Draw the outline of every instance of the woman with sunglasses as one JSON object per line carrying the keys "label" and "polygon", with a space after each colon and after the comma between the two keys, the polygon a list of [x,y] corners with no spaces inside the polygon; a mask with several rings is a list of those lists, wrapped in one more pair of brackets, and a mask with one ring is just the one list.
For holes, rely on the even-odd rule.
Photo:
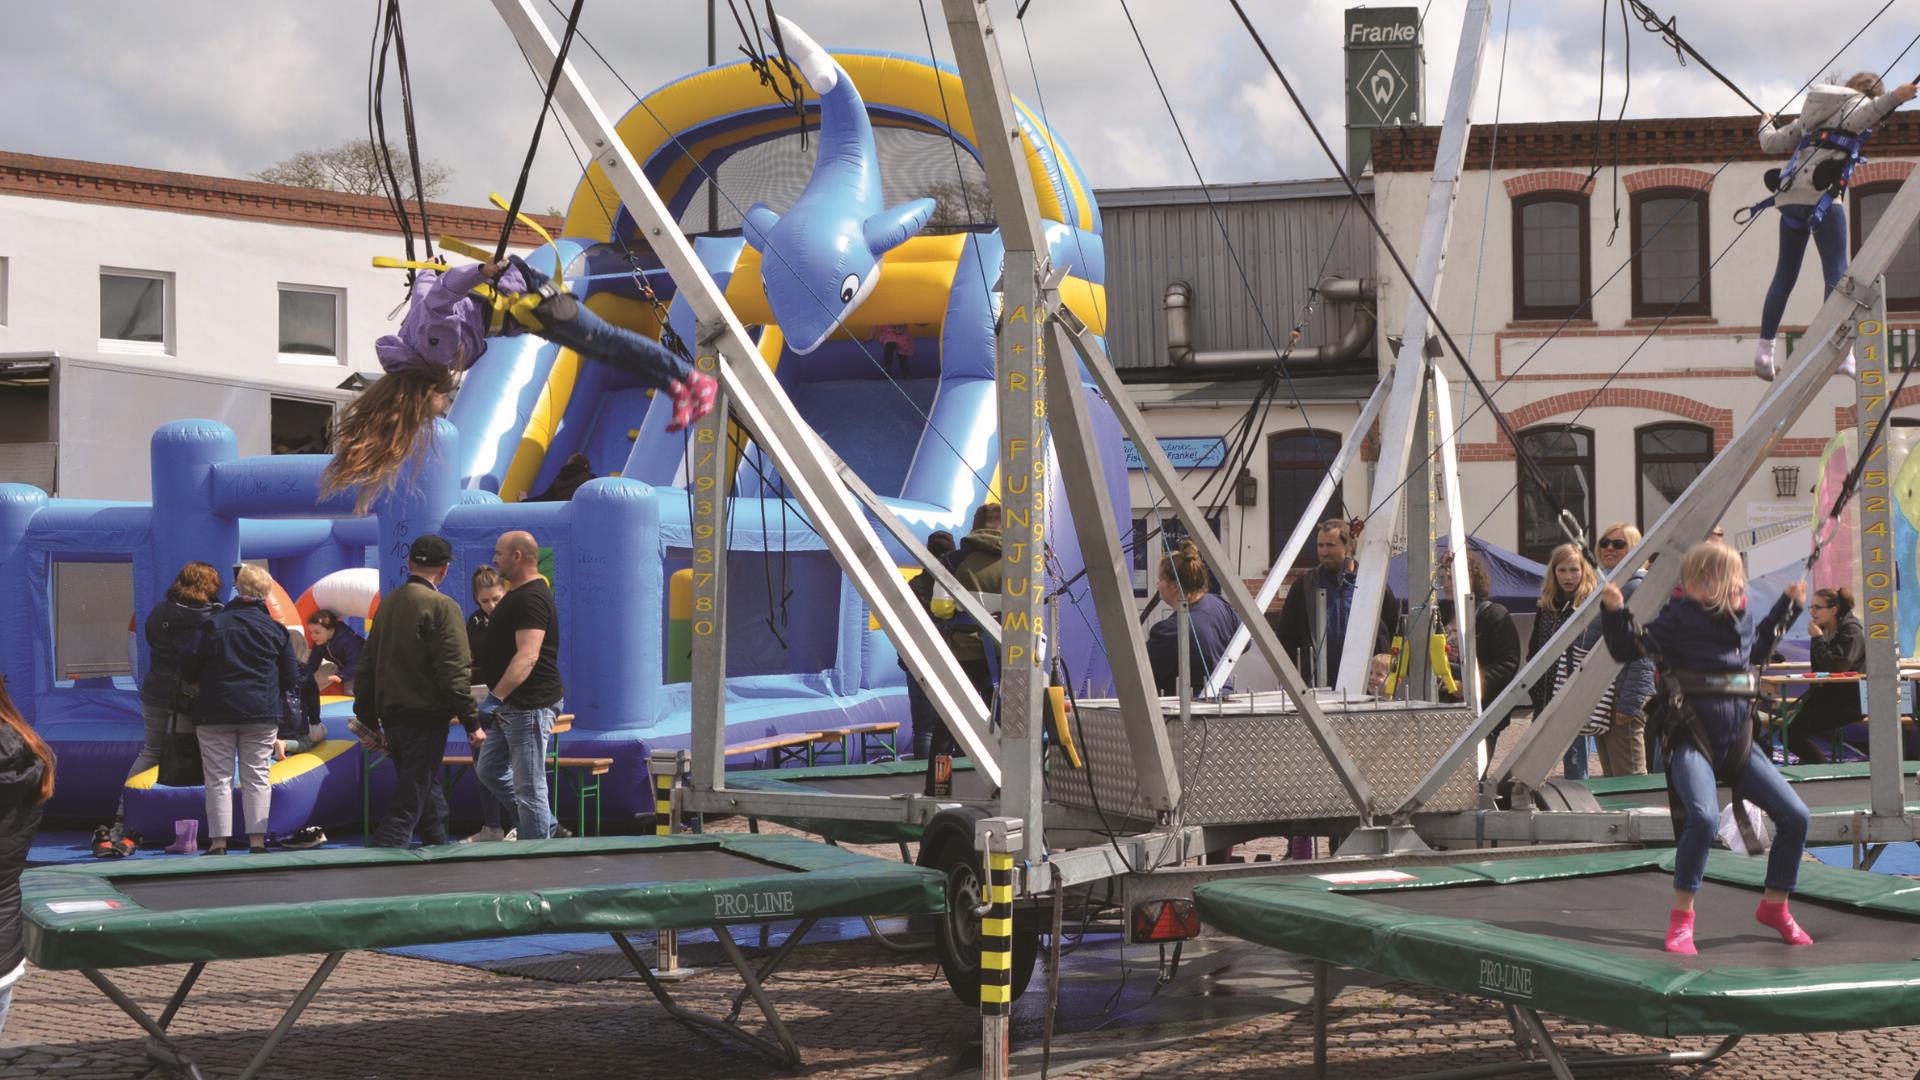
{"label": "woman with sunglasses", "polygon": [[[1847,588],[1824,588],[1815,591],[1809,603],[1810,670],[1817,673],[1865,672],[1865,628],[1853,614],[1854,597]],[[1789,748],[1805,763],[1825,763],[1837,757],[1838,730],[1862,719],[1856,683],[1811,685],[1800,699],[1788,728]]]}
{"label": "woman with sunglasses", "polygon": [[[1648,773],[1645,709],[1654,692],[1654,668],[1651,660],[1643,657],[1624,664],[1615,679],[1612,725],[1596,738],[1602,769],[1606,776],[1643,775]],[[1596,545],[1600,573],[1610,575],[1642,537],[1638,528],[1630,522],[1617,522],[1606,527]],[[1647,574],[1643,567],[1622,580],[1615,581],[1623,596],[1630,598]]]}

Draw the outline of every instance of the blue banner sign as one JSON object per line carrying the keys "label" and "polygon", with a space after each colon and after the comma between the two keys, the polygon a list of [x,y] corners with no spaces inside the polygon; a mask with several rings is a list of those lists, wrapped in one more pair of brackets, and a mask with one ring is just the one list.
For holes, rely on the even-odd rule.
{"label": "blue banner sign", "polygon": [[[1162,450],[1175,468],[1183,469],[1216,467],[1223,463],[1226,447],[1222,436],[1208,437],[1167,437],[1158,440]],[[1127,468],[1132,471],[1144,471],[1147,465],[1132,440],[1122,440]]]}

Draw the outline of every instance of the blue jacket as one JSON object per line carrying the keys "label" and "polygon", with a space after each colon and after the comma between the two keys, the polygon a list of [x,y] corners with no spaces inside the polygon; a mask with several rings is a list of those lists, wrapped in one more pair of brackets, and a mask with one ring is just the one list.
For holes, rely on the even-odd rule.
{"label": "blue jacket", "polygon": [[[1708,673],[1742,672],[1767,659],[1785,628],[1799,615],[1799,607],[1784,595],[1757,628],[1745,608],[1736,616],[1711,613],[1691,597],[1673,597],[1644,629],[1647,636],[1657,645],[1669,670]],[[1700,696],[1690,701],[1704,724],[1717,753],[1725,753],[1740,725],[1749,722],[1748,701],[1740,698]],[[1614,658],[1624,663],[1648,655],[1632,632],[1625,607],[1615,611],[1604,611],[1602,620],[1606,643]]]}
{"label": "blue jacket", "polygon": [[[1228,604],[1218,596],[1210,593],[1189,605],[1189,676],[1195,697],[1203,692],[1212,669],[1219,661],[1232,635],[1239,627],[1239,620]],[[1178,693],[1179,642],[1177,613],[1150,626],[1146,640],[1146,651],[1158,693],[1171,697]]]}
{"label": "blue jacket", "polygon": [[283,694],[296,688],[300,675],[287,628],[274,620],[261,600],[240,598],[199,626],[195,632],[192,649],[181,657],[182,680],[199,683],[200,690],[194,702],[193,716],[197,725],[215,724],[281,724],[284,708]]}

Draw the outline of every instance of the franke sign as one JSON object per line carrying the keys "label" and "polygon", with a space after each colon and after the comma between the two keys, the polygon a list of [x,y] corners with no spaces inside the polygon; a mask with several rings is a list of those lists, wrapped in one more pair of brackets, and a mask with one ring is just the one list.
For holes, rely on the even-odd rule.
{"label": "franke sign", "polygon": [[[1409,17],[1408,21],[1385,25],[1366,25],[1358,21],[1350,21],[1348,28],[1347,44],[1351,46],[1358,45],[1415,45],[1418,41],[1418,19]],[[1356,16],[1367,13],[1353,10],[1349,15]],[[1411,13],[1414,9],[1398,9]]]}
{"label": "franke sign", "polygon": [[1347,113],[1349,127],[1388,126],[1419,122],[1420,28],[1418,8],[1350,9],[1346,14],[1345,49],[1346,53]]}

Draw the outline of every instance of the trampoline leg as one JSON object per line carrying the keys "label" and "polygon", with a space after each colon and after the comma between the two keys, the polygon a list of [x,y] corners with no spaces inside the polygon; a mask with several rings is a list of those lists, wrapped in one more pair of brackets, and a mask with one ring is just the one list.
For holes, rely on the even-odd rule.
{"label": "trampoline leg", "polygon": [[1553,1042],[1537,1012],[1530,1008],[1514,1007],[1517,1014],[1557,1080],[1574,1080],[1572,1070]]}
{"label": "trampoline leg", "polygon": [[722,1019],[691,1011],[679,1005],[665,986],[648,967],[625,934],[614,932],[611,936],[639,976],[670,1016],[690,1026],[723,1032],[785,1065],[796,1068],[803,1064],[799,1049],[760,988],[753,972],[724,928],[716,925],[713,929],[729,960],[748,985],[751,994],[761,1007],[778,1042],[771,1042]]}
{"label": "trampoline leg", "polygon": [[[196,1063],[185,1057],[167,1035],[164,1024],[155,1020],[114,983],[96,969],[82,969],[82,974],[150,1035],[145,1048],[149,1058],[158,1063],[184,1072],[190,1080],[205,1080]],[[170,1004],[168,1019],[198,976],[203,964],[194,964]]]}
{"label": "trampoline leg", "polygon": [[1327,962],[1315,960],[1312,965],[1314,1037],[1313,1046],[1314,1080],[1327,1080],[1327,1031],[1330,985],[1330,966]]}
{"label": "trampoline leg", "polygon": [[197,962],[192,964],[157,1022],[162,1029],[168,1028],[200,975],[204,970],[205,962]]}
{"label": "trampoline leg", "polygon": [[[805,937],[817,923],[817,919],[809,918],[800,922],[776,951],[761,967],[757,973],[757,980],[763,983],[782,966]],[[749,996],[748,990],[744,989],[735,997],[731,1010],[726,1018],[729,1023],[737,1020]],[[870,930],[877,934],[870,917],[867,921]]]}
{"label": "trampoline leg", "polygon": [[1515,1006],[1511,1003],[1502,1001],[1502,1005],[1511,1031],[1514,1044],[1522,1056],[1530,1060],[1535,1056],[1534,1044],[1519,1016]]}
{"label": "trampoline leg", "polygon": [[344,951],[336,951],[327,954],[240,1076],[238,1080],[252,1080],[259,1072],[345,955]]}
{"label": "trampoline leg", "polygon": [[1871,871],[1878,859],[1890,845],[1883,843],[1866,846],[1864,857],[1856,859],[1856,869]]}

